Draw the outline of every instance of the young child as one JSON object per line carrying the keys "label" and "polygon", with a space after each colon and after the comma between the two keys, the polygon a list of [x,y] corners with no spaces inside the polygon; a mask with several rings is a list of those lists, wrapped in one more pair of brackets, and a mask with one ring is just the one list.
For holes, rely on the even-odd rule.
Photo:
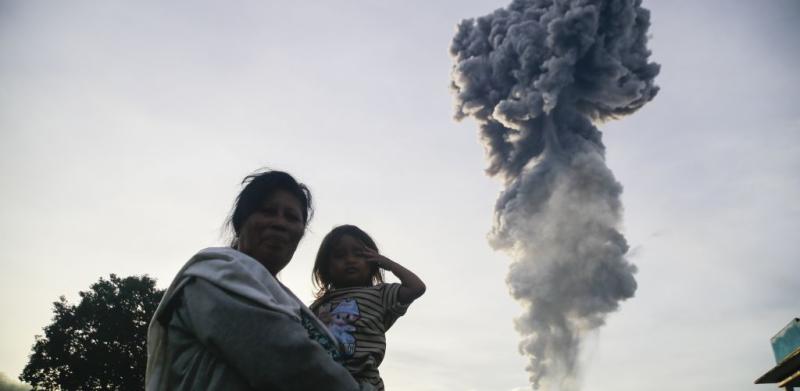
{"label": "young child", "polygon": [[[385,333],[399,317],[405,314],[409,304],[422,295],[426,289],[424,283],[412,272],[395,262],[379,254],[376,244],[367,233],[352,225],[343,225],[333,229],[323,240],[317,255],[313,271],[314,284],[318,289],[315,302],[309,307],[340,342],[341,350],[334,358],[341,362],[359,382],[372,384],[376,390],[383,391],[384,387],[378,368],[384,356],[386,347]],[[400,284],[384,283],[382,269],[389,270],[400,280]]]}

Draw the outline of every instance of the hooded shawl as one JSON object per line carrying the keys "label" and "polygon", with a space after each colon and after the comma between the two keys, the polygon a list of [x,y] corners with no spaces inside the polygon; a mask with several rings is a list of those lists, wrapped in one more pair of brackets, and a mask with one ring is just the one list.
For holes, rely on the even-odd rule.
{"label": "hooded shawl", "polygon": [[[194,366],[214,373],[213,378],[222,384],[203,385],[204,388],[232,389],[239,387],[254,389],[297,389],[322,380],[327,390],[360,390],[348,372],[332,359],[323,347],[308,336],[313,335],[329,347],[338,348],[336,340],[306,306],[255,259],[233,248],[205,248],[191,258],[178,273],[165,293],[150,323],[147,342],[148,358],[146,373],[146,391],[161,391],[175,388],[176,377],[173,366],[178,362],[189,366],[193,365],[192,360],[203,360],[197,356],[212,356],[210,360]],[[186,341],[186,332],[181,336],[170,328],[171,316],[181,311],[193,311],[187,314],[191,349],[170,349],[170,339]],[[231,308],[253,308],[253,318],[246,311],[235,329],[237,333],[226,333],[223,322],[237,319],[219,319]],[[235,364],[226,362],[219,346],[212,346],[234,338],[237,345],[247,348],[223,352],[247,363],[247,368],[236,368]],[[236,384],[225,384],[225,379],[234,379]],[[260,314],[270,314],[263,321],[262,327]],[[284,357],[275,356],[283,351]]]}

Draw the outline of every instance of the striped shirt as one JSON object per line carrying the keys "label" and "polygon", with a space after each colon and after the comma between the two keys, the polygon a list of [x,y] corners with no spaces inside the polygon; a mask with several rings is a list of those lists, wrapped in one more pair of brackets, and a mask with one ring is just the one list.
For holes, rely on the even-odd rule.
{"label": "striped shirt", "polygon": [[396,298],[401,284],[391,283],[365,287],[338,289],[329,292],[314,302],[310,308],[338,340],[342,348],[340,360],[357,381],[371,383],[378,391],[385,390],[377,368],[383,360],[386,348],[385,333],[399,317],[405,313],[409,305],[400,303]]}

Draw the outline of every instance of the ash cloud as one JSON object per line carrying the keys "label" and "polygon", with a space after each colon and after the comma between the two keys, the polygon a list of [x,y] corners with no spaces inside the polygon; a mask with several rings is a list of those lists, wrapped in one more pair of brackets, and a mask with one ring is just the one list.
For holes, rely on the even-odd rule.
{"label": "ash cloud", "polygon": [[533,389],[570,390],[579,388],[577,360],[583,335],[603,325],[607,314],[618,309],[620,301],[633,297],[637,286],[634,276],[636,268],[624,258],[629,247],[619,230],[622,214],[621,187],[605,163],[602,135],[594,124],[633,113],[655,97],[659,88],[653,83],[660,65],[647,61],[651,53],[646,46],[650,15],[638,0],[517,0],[489,15],[460,22],[450,50],[455,62],[451,84],[456,100],[456,120],[471,117],[477,121],[488,159],[487,174],[500,178],[505,186],[497,201],[489,241],[495,249],[507,251],[513,259],[507,279],[511,294],[524,306],[524,314],[516,320],[516,327],[523,337],[519,350],[530,358],[528,369]]}

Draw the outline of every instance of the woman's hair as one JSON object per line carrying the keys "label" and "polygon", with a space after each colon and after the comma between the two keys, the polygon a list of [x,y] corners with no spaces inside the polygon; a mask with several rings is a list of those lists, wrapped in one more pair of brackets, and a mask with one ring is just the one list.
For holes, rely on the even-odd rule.
{"label": "woman's hair", "polygon": [[231,242],[231,246],[236,248],[241,228],[249,216],[261,208],[263,202],[277,191],[282,190],[287,192],[296,198],[301,203],[301,211],[304,225],[307,225],[313,214],[312,199],[310,191],[306,185],[298,182],[289,174],[285,172],[272,170],[264,170],[246,176],[241,183],[244,187],[238,195],[231,212],[226,221],[226,226],[234,233]]}
{"label": "woman's hair", "polygon": [[[336,227],[324,237],[318,251],[312,271],[312,281],[314,286],[317,290],[314,295],[318,299],[334,288],[331,281],[330,268],[330,261],[334,247],[338,244],[342,237],[347,235],[352,237],[361,242],[366,246],[378,252],[377,246],[372,238],[365,232],[359,228],[353,225],[342,225]],[[384,282],[383,272],[377,264],[371,264],[370,277],[372,285]]]}

